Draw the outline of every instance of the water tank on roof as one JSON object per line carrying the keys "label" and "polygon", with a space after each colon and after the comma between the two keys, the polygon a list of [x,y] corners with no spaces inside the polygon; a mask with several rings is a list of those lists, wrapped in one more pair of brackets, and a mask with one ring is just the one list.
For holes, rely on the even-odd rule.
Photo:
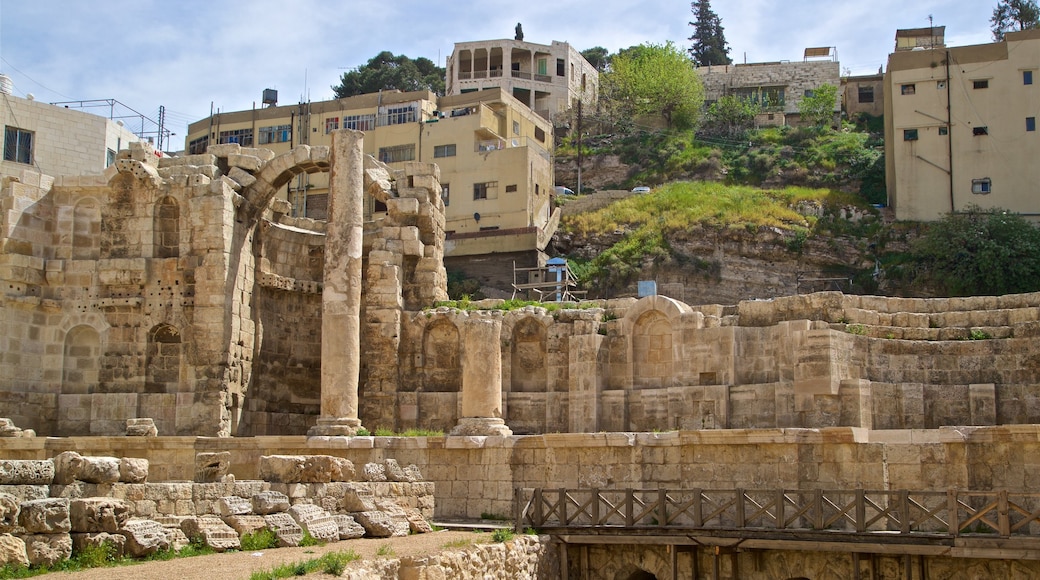
{"label": "water tank on roof", "polygon": [[5,74],[0,74],[0,94],[4,94],[11,95],[13,92],[13,82],[11,78]]}
{"label": "water tank on roof", "polygon": [[263,94],[262,104],[272,106],[277,105],[278,95],[278,91],[274,89],[264,89]]}

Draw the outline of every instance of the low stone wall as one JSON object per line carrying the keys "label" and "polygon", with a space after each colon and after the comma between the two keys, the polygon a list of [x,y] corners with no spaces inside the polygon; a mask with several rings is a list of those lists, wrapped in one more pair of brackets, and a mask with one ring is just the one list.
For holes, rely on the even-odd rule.
{"label": "low stone wall", "polygon": [[530,580],[553,580],[561,577],[558,556],[558,549],[548,536],[523,535],[504,543],[480,544],[461,550],[446,551],[435,555],[400,559],[386,559],[362,562],[351,567],[342,576],[350,580],[385,580],[449,578],[459,580],[482,580],[490,578],[522,578]]}
{"label": "low stone wall", "polygon": [[[761,489],[948,489],[1031,491],[1040,477],[1040,465],[1031,457],[1040,457],[1040,425],[986,427],[951,427],[929,430],[869,430],[858,428],[713,430],[654,433],[602,433],[499,437],[440,437],[418,438],[363,437],[150,438],[150,446],[141,446],[140,438],[16,438],[0,440],[0,450],[6,458],[45,459],[73,445],[83,454],[144,456],[150,460],[153,473],[165,473],[167,480],[192,480],[195,452],[228,451],[236,486],[259,477],[259,457],[270,453],[307,455],[324,454],[350,459],[356,466],[392,459],[417,466],[436,493],[435,518],[478,518],[484,513],[512,516],[514,491],[518,487],[676,488]],[[299,484],[288,484],[284,491],[313,494],[336,487],[318,483],[305,492]],[[388,483],[389,492],[405,484]]]}

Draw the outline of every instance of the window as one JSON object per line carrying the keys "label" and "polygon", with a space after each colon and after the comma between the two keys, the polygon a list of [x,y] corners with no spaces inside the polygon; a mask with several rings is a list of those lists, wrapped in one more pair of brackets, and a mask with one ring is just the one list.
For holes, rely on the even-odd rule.
{"label": "window", "polygon": [[874,90],[874,86],[858,86],[858,103],[875,103]]}
{"label": "window", "polygon": [[972,179],[972,194],[989,194],[991,191],[991,178],[984,178],[982,179]]}
{"label": "window", "polygon": [[803,96],[806,98],[812,98],[814,95],[814,90],[810,89],[807,89],[803,91]]}
{"label": "window", "polygon": [[290,141],[291,129],[291,125],[280,125],[278,126],[268,126],[259,128],[259,144],[268,144],[286,142]]}
{"label": "window", "polygon": [[450,144],[446,145],[440,145],[434,147],[434,157],[437,158],[451,157],[456,156],[456,144]]}
{"label": "window", "polygon": [[325,133],[328,134],[334,131],[339,129],[339,117],[334,117],[330,118],[327,118],[325,124]]}
{"label": "window", "polygon": [[27,164],[33,164],[33,142],[34,134],[33,132],[13,127],[7,127],[5,131],[4,152],[4,160]]}
{"label": "window", "polygon": [[224,131],[219,133],[218,144],[227,144],[236,143],[248,147],[253,146],[253,132],[251,128],[243,129]]}
{"label": "window", "polygon": [[915,84],[901,84],[901,95],[914,95],[916,92],[916,88]]}
{"label": "window", "polygon": [[938,134],[941,136],[947,136],[950,129],[946,126],[941,126],[939,127],[938,128]]}
{"label": "window", "polygon": [[905,129],[903,132],[903,137],[904,141],[914,141],[918,140],[919,136],[918,129]]}
{"label": "window", "polygon": [[537,60],[537,75],[547,76],[547,59],[543,58]]}
{"label": "window", "polygon": [[413,104],[407,104],[409,105],[385,107],[385,113],[381,113],[380,126],[403,124],[416,121],[416,106]]}
{"label": "window", "polygon": [[482,183],[474,183],[473,188],[473,200],[488,199],[489,197],[489,193],[491,198],[495,198],[494,191],[497,187],[497,182],[486,182]]}
{"label": "window", "polygon": [[520,123],[517,121],[513,121],[512,125],[513,129],[513,134],[515,135],[519,135],[520,133]]}
{"label": "window", "polygon": [[441,196],[443,203],[445,207],[449,206],[450,196],[450,184],[444,183],[446,184],[442,184],[442,189]]}
{"label": "window", "polygon": [[973,89],[985,89],[989,88],[989,84],[988,80],[984,79],[982,80],[973,80]]}
{"label": "window", "polygon": [[505,192],[509,193],[517,191],[518,187],[516,184],[510,184],[512,185],[507,185],[505,189]]}
{"label": "window", "polygon": [[556,64],[556,75],[561,77],[565,76],[565,63],[564,59],[557,59]]}
{"label": "window", "polygon": [[1033,71],[1028,70],[1023,72],[1023,85],[1033,85]]}
{"label": "window", "polygon": [[379,148],[378,155],[379,162],[387,163],[393,163],[411,161],[415,159],[415,144],[408,144],[402,145]]}
{"label": "window", "polygon": [[1034,132],[1036,129],[1036,117],[1026,117],[1026,132]]}
{"label": "window", "polygon": [[985,126],[973,127],[973,136],[981,136],[988,135],[988,127]]}
{"label": "window", "polygon": [[544,143],[546,137],[545,132],[543,129],[536,127],[534,133],[536,139],[540,142]]}
{"label": "window", "polygon": [[207,151],[209,142],[209,136],[208,135],[189,141],[188,154],[192,155],[197,154],[203,154]]}
{"label": "window", "polygon": [[111,149],[107,149],[106,154],[106,168],[114,164],[116,160],[116,151]]}
{"label": "window", "polygon": [[370,114],[368,115],[351,115],[343,117],[343,128],[361,131],[370,131],[375,129],[375,115]]}

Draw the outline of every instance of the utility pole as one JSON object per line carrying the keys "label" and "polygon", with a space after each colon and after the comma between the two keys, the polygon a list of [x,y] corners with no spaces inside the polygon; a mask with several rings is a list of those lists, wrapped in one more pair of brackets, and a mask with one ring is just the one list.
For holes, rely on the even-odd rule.
{"label": "utility pole", "polygon": [[582,163],[583,159],[582,148],[582,111],[583,101],[579,98],[577,105],[577,124],[576,122],[577,133],[577,189],[576,193],[580,195],[582,192]]}

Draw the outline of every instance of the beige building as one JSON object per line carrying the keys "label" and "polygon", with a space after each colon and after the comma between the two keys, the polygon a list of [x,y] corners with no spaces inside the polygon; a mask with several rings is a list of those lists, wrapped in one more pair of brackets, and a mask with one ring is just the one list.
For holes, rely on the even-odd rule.
{"label": "beige building", "polygon": [[[264,147],[280,154],[298,145],[329,145],[331,132],[342,127],[365,131],[364,151],[396,169],[411,161],[433,162],[440,166],[447,232],[446,253],[450,264],[454,258],[466,263],[481,259],[469,257],[495,254],[496,274],[508,283],[514,258],[521,266],[541,265],[543,251],[559,220],[553,215],[550,197],[554,184],[550,151],[553,135],[551,125],[501,87],[440,98],[427,91],[408,92],[388,91],[335,100],[217,114],[190,125],[185,147],[190,155],[205,152],[211,144],[237,143],[245,147]],[[296,216],[325,219],[328,173],[298,175],[283,191]],[[366,221],[385,215],[385,205],[368,197],[365,207]],[[452,263],[451,268],[465,269],[463,264]]]}
{"label": "beige building", "polygon": [[1036,195],[1040,178],[1036,118],[1040,109],[1040,94],[1035,83],[1040,63],[1040,30],[1009,33],[1004,41],[974,46],[897,51],[890,55],[885,80],[885,132],[888,198],[899,220],[933,220],[948,212],[961,210],[970,204],[1004,208],[1024,215],[1040,216],[1040,203]]}
{"label": "beige building", "polygon": [[549,46],[520,40],[502,39],[456,43],[452,55],[447,59],[446,90],[447,95],[457,95],[499,86],[543,117],[552,120],[555,116],[568,110],[580,100],[587,104],[596,101],[598,94],[599,72],[574,48],[566,42],[553,41]]}
{"label": "beige building", "polygon": [[849,76],[842,79],[842,98],[843,112],[847,118],[851,119],[861,114],[865,114],[877,117],[884,115],[884,74],[880,73],[873,75]]}
{"label": "beige building", "polygon": [[[733,95],[762,104],[762,112],[756,121],[759,126],[780,126],[797,124],[800,117],[799,104],[802,98],[811,95],[815,89],[825,84],[840,87],[840,66],[831,49],[808,48],[805,52],[805,58],[800,62],[783,61],[697,67],[705,89],[705,101],[712,102],[723,96]],[[836,98],[834,108],[836,115],[840,110],[840,101]]]}
{"label": "beige building", "polygon": [[4,144],[3,157],[0,163],[0,176],[18,177],[26,170],[53,175],[79,175],[99,173],[115,162],[116,152],[141,139],[119,122],[86,112],[18,97],[8,93],[1,93],[0,116],[4,129]]}

